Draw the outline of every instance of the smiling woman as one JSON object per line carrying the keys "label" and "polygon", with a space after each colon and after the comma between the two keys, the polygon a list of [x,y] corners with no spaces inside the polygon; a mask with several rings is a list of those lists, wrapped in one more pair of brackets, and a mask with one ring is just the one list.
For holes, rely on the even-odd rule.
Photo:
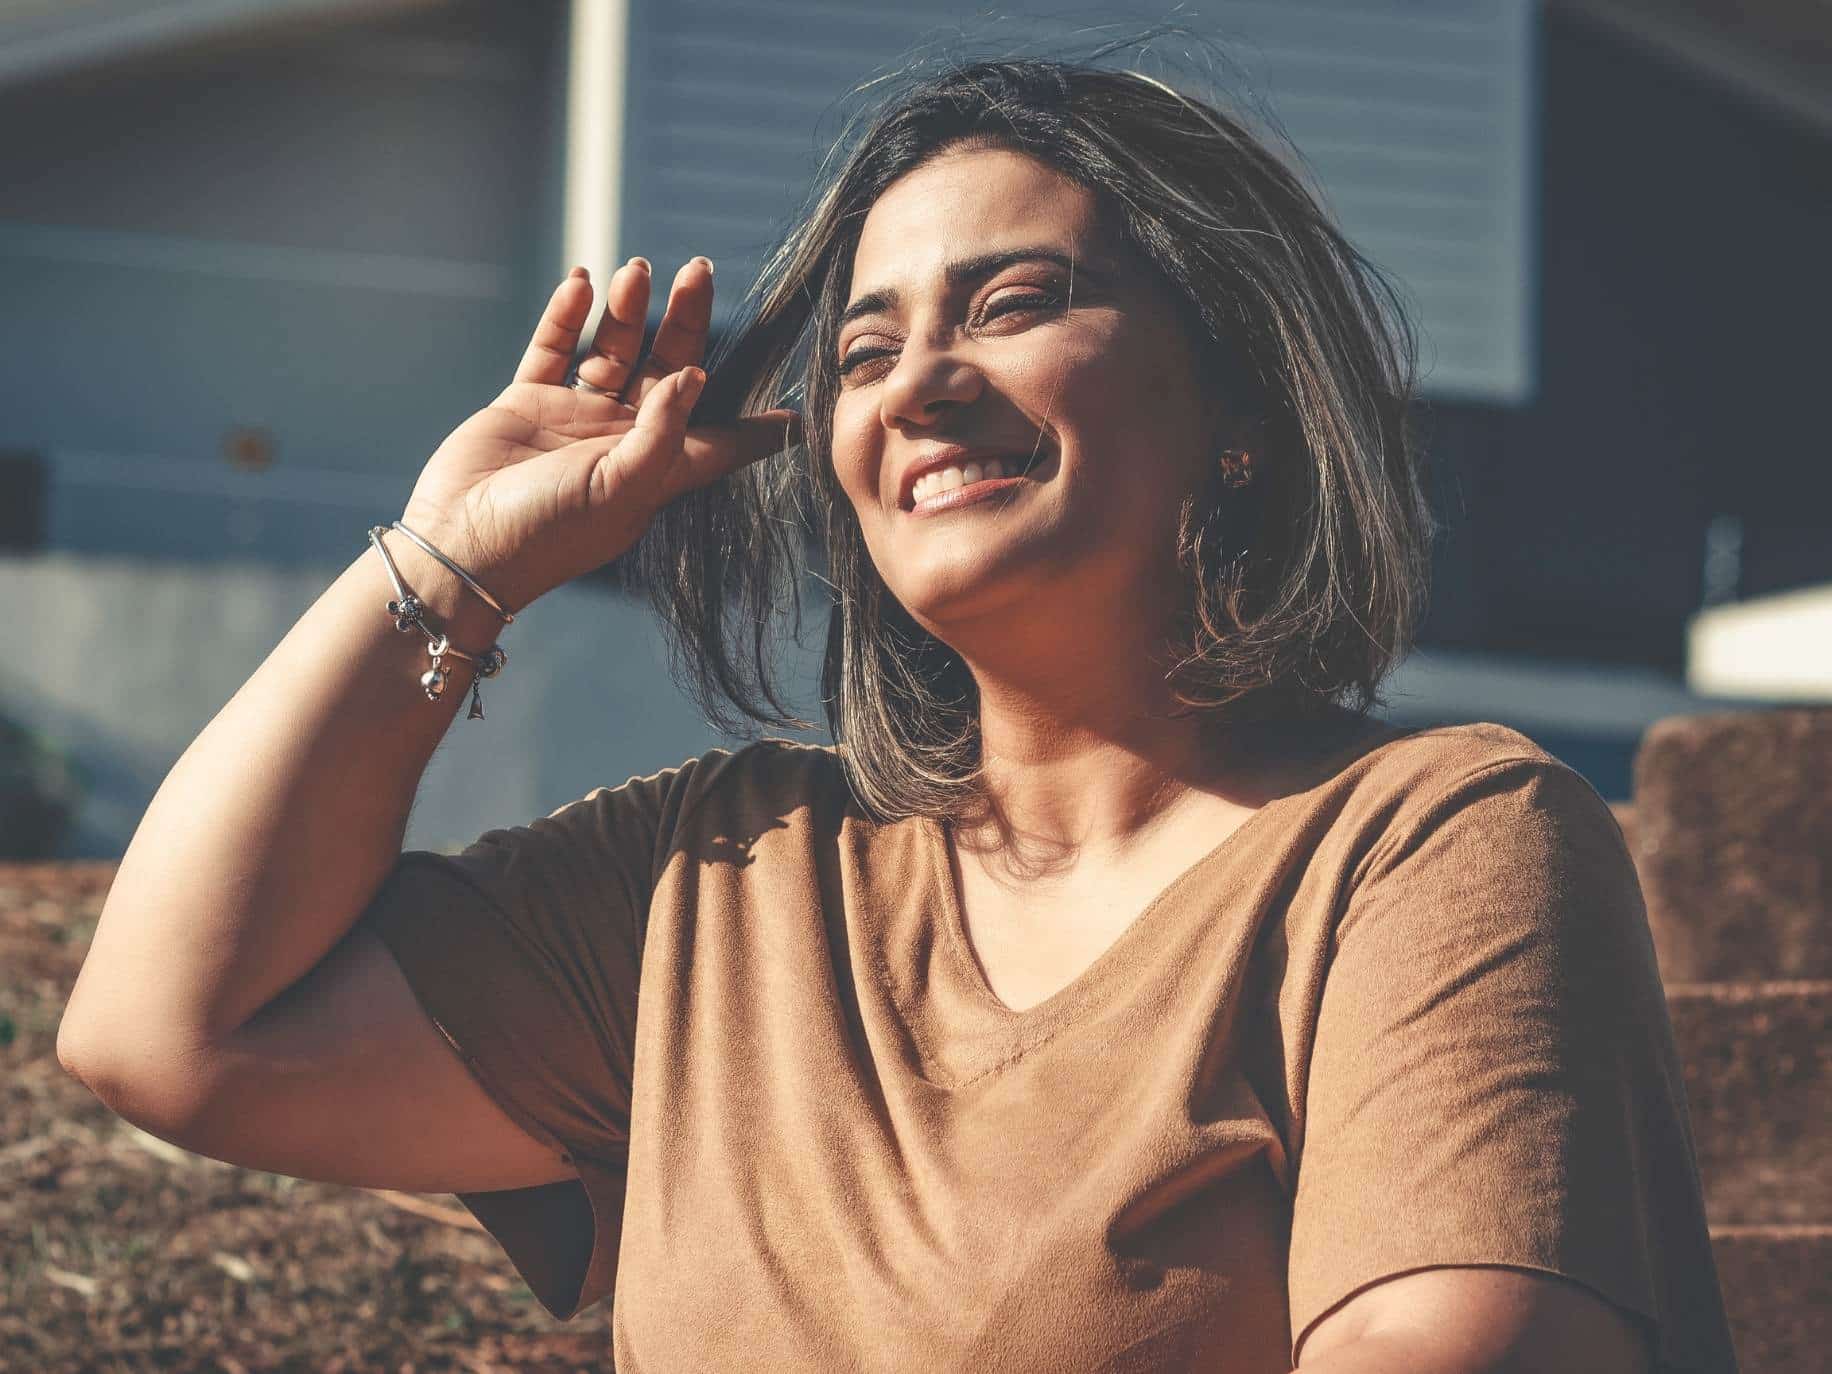
{"label": "smiling woman", "polygon": [[[755,287],[700,408],[712,418],[801,392],[807,442],[777,462],[662,511],[640,550],[658,608],[684,650],[702,706],[719,719],[727,701],[761,722],[792,724],[759,673],[761,633],[741,655],[726,648],[724,607],[737,599],[763,619],[801,585],[787,539],[810,492],[836,598],[822,692],[856,792],[881,815],[969,814],[986,800],[979,778],[982,677],[902,590],[927,562],[971,582],[992,548],[956,562],[947,552],[1034,495],[1043,503],[1010,532],[1076,605],[1156,605],[1175,622],[1144,621],[1117,654],[1168,676],[1174,702],[1215,722],[1369,704],[1421,614],[1431,519],[1407,428],[1413,386],[1411,331],[1396,297],[1271,151],[1221,111],[1135,73],[1008,62],[917,83],[880,109]],[[1026,478],[963,524],[925,529],[918,547],[859,501],[862,481],[909,482],[937,459],[943,486],[956,450],[1022,460]],[[710,542],[746,530],[742,557],[695,562]],[[1250,464],[1251,483],[1232,482],[1227,457]],[[923,509],[956,510],[965,494]]]}
{"label": "smiling woman", "polygon": [[[620,268],[577,379],[566,376],[592,297],[582,272],[559,285],[511,387],[432,456],[409,505],[400,557],[424,609],[388,603],[394,629],[437,620],[475,648],[496,628],[462,578],[517,606],[635,544],[706,708],[792,725],[767,671],[769,622],[800,587],[798,524],[822,546],[835,595],[824,672],[831,745],[762,740],[608,788],[450,855],[397,851],[406,807],[449,713],[409,704],[368,562],[334,585],[173,771],[123,863],[60,1037],[60,1054],[122,1113],[205,1154],[310,1178],[458,1193],[559,1318],[611,1295],[618,1369],[1318,1372],[1733,1371],[1672,1035],[1634,872],[1609,810],[1580,778],[1515,732],[1488,725],[1402,733],[1365,714],[1418,617],[1429,521],[1406,428],[1411,347],[1389,294],[1277,158],[1218,108],[1141,75],[1058,61],[1006,60],[953,67],[889,97],[775,259],[701,394],[711,264],[687,263],[641,367],[650,265]],[[799,393],[802,415],[751,411]]]}

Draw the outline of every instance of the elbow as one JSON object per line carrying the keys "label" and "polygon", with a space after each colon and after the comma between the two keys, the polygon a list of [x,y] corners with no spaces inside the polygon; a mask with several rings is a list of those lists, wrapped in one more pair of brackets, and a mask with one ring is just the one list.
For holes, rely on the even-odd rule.
{"label": "elbow", "polygon": [[144,1041],[131,1052],[79,1022],[66,1011],[57,1031],[56,1056],[60,1067],[116,1115],[147,1132],[184,1146],[199,1115],[203,1075],[198,1057],[193,1053]]}

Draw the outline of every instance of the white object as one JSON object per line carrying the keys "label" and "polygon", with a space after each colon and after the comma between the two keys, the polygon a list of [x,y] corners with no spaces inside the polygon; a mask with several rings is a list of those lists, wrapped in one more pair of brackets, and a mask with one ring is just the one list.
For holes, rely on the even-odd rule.
{"label": "white object", "polygon": [[1796,590],[1705,609],[1693,617],[1688,626],[1687,683],[1693,692],[1722,697],[1752,697],[1795,702],[1832,702],[1832,585]]}

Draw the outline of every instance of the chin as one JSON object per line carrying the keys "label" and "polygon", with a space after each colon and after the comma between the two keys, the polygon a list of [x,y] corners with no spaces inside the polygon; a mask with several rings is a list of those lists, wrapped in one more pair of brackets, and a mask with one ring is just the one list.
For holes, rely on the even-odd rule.
{"label": "chin", "polygon": [[912,585],[892,589],[893,594],[917,622],[932,633],[939,634],[941,627],[998,613],[1016,616],[1030,614],[1035,601],[1025,596],[1018,580],[1006,574],[983,571],[968,575],[937,575]]}

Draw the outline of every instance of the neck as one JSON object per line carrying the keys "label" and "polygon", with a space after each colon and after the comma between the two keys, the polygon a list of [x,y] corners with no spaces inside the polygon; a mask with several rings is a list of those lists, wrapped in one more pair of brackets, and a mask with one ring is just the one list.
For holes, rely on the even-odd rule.
{"label": "neck", "polygon": [[1057,856],[1122,857],[1185,801],[1248,793],[1252,779],[1244,730],[1223,730],[1177,703],[1167,681],[1167,634],[1117,607],[1103,617],[1084,604],[1080,613],[990,617],[977,627],[949,626],[949,642],[968,664],[978,688],[984,784],[993,814],[967,829],[1004,848],[1017,837]]}

